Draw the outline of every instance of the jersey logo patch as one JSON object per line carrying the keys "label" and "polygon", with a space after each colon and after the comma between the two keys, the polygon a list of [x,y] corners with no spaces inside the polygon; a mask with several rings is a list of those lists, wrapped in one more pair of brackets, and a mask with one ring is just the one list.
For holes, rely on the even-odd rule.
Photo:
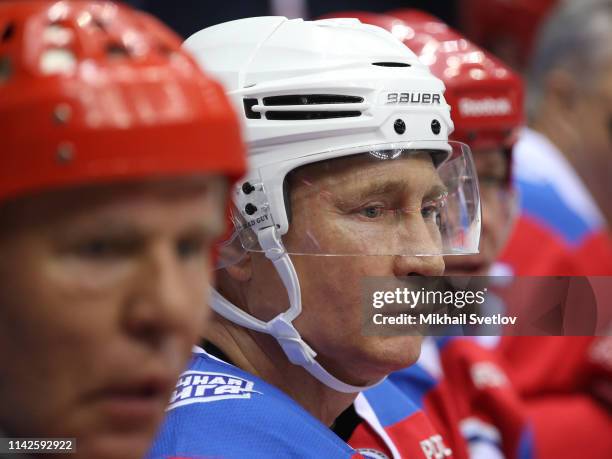
{"label": "jersey logo patch", "polygon": [[171,397],[167,411],[190,404],[211,402],[228,399],[250,399],[253,393],[262,394],[260,392],[253,390],[254,382],[235,376],[221,373],[190,370],[185,372],[180,376],[175,389]]}

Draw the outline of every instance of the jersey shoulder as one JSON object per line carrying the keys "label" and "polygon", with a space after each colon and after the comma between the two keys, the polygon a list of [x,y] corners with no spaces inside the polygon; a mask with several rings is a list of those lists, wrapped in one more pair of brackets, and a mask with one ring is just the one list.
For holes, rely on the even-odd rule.
{"label": "jersey shoulder", "polygon": [[331,431],[280,390],[259,378],[209,355],[201,350],[194,354],[187,370],[180,377],[167,409],[167,416],[147,458],[154,459],[177,457],[192,459],[203,457],[244,458],[283,457],[327,457],[350,458],[355,452]]}
{"label": "jersey shoulder", "polygon": [[[360,394],[355,402],[355,408],[360,417],[366,422],[369,429],[360,426],[355,432],[350,441],[350,445],[374,449],[379,448],[382,441],[393,457],[444,457],[450,459],[456,457],[439,429],[433,425],[432,421],[419,404],[420,400],[416,400],[425,386],[430,387],[432,380],[425,381],[421,377],[426,374],[424,370],[419,369],[414,384],[406,384],[407,375],[402,371],[394,373],[382,383]],[[414,371],[413,366],[408,371]]]}

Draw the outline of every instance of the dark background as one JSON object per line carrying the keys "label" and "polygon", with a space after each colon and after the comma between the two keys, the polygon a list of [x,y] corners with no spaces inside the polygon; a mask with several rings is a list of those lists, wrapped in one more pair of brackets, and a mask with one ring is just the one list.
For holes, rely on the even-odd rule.
{"label": "dark background", "polygon": [[[125,0],[126,3],[149,12],[156,16],[185,38],[203,28],[226,21],[253,16],[265,16],[274,14],[269,0],[228,0],[224,1],[206,0]],[[455,0],[305,0],[307,14],[305,19],[312,19],[324,14],[342,10],[364,10],[382,13],[391,9],[406,7],[422,9],[432,13],[451,25],[456,26]]]}

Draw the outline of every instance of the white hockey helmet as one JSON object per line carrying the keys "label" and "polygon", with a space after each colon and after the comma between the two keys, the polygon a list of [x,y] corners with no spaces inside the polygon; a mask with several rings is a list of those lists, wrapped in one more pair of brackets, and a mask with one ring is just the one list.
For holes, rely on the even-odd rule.
{"label": "white hockey helmet", "polygon": [[[184,45],[194,56],[201,66],[220,80],[241,116],[249,151],[250,171],[234,190],[234,244],[239,244],[243,250],[264,252],[274,265],[288,293],[290,308],[266,323],[248,314],[214,291],[211,306],[217,313],[238,324],[275,337],[292,363],[302,366],[327,386],[342,392],[357,392],[367,388],[344,383],[325,370],[315,359],[316,354],[301,337],[291,322],[301,313],[300,285],[290,255],[386,255],[427,256],[475,253],[478,247],[480,228],[480,207],[476,176],[468,146],[447,140],[453,129],[449,107],[443,97],[444,87],[404,44],[385,30],[353,19],[336,19],[312,21],[290,20],[283,17],[256,17],[228,22],[204,29],[189,37]],[[370,162],[399,160],[415,153],[430,156],[443,185],[435,200],[435,242],[426,244],[407,244],[391,223],[386,234],[378,232],[375,239],[358,246],[330,247],[317,239],[318,226],[314,218],[303,244],[285,245],[282,237],[289,231],[290,216],[286,185],[287,174],[305,165],[325,164],[327,172],[333,173],[339,158],[354,159],[365,166]],[[401,213],[422,213],[421,205],[415,208],[395,210]]]}

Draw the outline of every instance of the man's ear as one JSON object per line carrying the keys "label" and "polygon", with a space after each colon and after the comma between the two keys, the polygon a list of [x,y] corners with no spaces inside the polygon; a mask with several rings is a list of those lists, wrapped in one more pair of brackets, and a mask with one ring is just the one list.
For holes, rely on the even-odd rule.
{"label": "man's ear", "polygon": [[241,282],[246,282],[250,280],[252,275],[252,262],[250,252],[245,252],[239,261],[231,265],[224,267],[230,277],[235,280]]}
{"label": "man's ear", "polygon": [[547,97],[549,98],[556,110],[565,114],[573,113],[576,105],[579,99],[580,87],[580,83],[567,71],[563,69],[555,69],[548,74],[547,79]]}

